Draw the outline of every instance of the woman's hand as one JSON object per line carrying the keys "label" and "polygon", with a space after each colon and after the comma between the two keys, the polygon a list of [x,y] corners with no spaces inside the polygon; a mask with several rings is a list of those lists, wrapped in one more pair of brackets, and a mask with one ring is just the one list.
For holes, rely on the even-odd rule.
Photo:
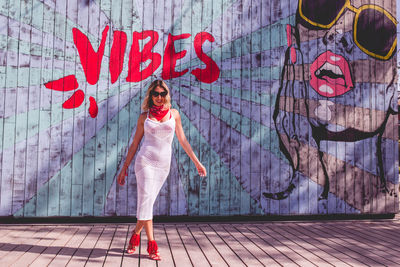
{"label": "woman's hand", "polygon": [[201,177],[205,177],[207,174],[206,168],[200,163],[199,163],[195,165],[197,166],[196,167],[198,172]]}
{"label": "woman's hand", "polygon": [[127,169],[125,168],[123,168],[118,176],[118,184],[122,186],[125,184],[125,178],[127,175]]}

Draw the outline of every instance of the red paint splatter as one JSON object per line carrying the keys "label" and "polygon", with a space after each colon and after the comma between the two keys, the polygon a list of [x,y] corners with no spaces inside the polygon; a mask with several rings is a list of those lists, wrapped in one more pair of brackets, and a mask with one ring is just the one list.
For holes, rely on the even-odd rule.
{"label": "red paint splatter", "polygon": [[220,74],[220,70],[218,66],[208,55],[203,52],[202,47],[203,43],[208,40],[208,41],[213,42],[215,41],[214,37],[210,34],[206,32],[201,32],[196,35],[194,41],[194,46],[196,54],[200,60],[206,64],[206,68],[204,69],[199,68],[195,69],[191,72],[199,81],[206,83],[211,83],[217,80]]}
{"label": "red paint splatter", "polygon": [[73,27],[73,35],[74,43],[78,51],[80,58],[81,63],[88,83],[92,85],[96,84],[99,78],[100,71],[101,67],[101,63],[104,53],[105,43],[109,27],[110,26],[106,26],[104,30],[103,30],[101,43],[99,47],[98,52],[95,52],[89,40],[86,35],[82,33],[79,29]]}
{"label": "red paint splatter", "polygon": [[97,103],[95,99],[96,98],[94,98],[90,96],[89,99],[90,102],[90,106],[88,110],[91,117],[94,118],[97,116],[98,112],[98,108]]}
{"label": "red paint splatter", "polygon": [[[157,53],[151,51],[157,42],[159,37],[157,32],[152,30],[148,30],[140,33],[135,31],[133,34],[133,40],[129,57],[129,64],[128,75],[125,81],[132,82],[139,82],[149,77],[161,64],[161,55]],[[145,44],[142,51],[140,51],[139,40],[143,40],[148,37],[150,37],[150,41]],[[140,71],[141,64],[149,60],[153,61],[144,69],[145,70]]]}
{"label": "red paint splatter", "polygon": [[45,83],[45,86],[46,88],[58,91],[70,91],[78,88],[79,85],[75,76],[74,75],[71,75],[64,77],[57,80],[51,81],[47,83]]}
{"label": "red paint splatter", "polygon": [[68,109],[76,108],[80,106],[83,102],[84,100],[84,96],[85,96],[83,91],[81,90],[77,90],[79,91],[74,92],[74,94],[67,100],[62,104],[63,108]]}
{"label": "red paint splatter", "polygon": [[178,72],[175,71],[176,62],[185,56],[187,52],[188,51],[184,50],[177,52],[175,50],[174,42],[177,40],[190,38],[191,34],[183,34],[175,36],[170,34],[169,33],[167,44],[165,48],[163,65],[162,76],[163,79],[166,80],[179,77],[183,75],[188,72],[188,69]]}
{"label": "red paint splatter", "polygon": [[113,42],[111,50],[109,64],[109,68],[111,76],[111,84],[115,83],[123,69],[124,56],[127,42],[127,36],[125,32],[119,31],[114,31],[113,38]]}

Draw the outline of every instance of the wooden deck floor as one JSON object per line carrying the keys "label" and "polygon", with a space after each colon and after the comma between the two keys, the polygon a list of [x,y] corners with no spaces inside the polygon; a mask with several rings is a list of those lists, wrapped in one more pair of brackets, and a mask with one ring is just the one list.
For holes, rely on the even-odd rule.
{"label": "wooden deck floor", "polygon": [[143,231],[142,242],[137,254],[131,255],[124,253],[134,224],[81,224],[55,225],[46,224],[0,225],[0,266],[160,266],[277,266],[399,266],[400,245],[400,220],[396,218],[389,220],[309,221],[287,222],[210,223],[171,223],[155,224],[155,236],[158,241],[162,261],[158,263],[147,258],[146,253],[146,239]]}

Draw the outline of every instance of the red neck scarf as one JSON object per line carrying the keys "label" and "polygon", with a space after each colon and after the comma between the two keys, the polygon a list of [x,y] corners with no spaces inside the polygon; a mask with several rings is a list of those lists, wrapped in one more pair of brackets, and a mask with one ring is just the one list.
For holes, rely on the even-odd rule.
{"label": "red neck scarf", "polygon": [[159,106],[153,105],[149,110],[150,114],[155,117],[158,121],[162,121],[160,120],[165,117],[165,116],[169,111],[169,109],[164,109],[163,110],[164,106]]}

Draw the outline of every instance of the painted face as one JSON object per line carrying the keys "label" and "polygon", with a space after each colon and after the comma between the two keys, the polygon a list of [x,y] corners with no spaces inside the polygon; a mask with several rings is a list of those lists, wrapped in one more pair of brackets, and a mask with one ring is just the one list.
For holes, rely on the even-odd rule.
{"label": "painted face", "polygon": [[[299,32],[301,50],[303,54],[303,63],[306,70],[309,85],[308,98],[314,100],[310,115],[316,119],[316,124],[327,123],[337,123],[344,110],[348,113],[358,110],[365,109],[381,112],[386,112],[389,108],[394,88],[388,93],[388,86],[393,80],[395,73],[395,60],[393,56],[396,51],[396,20],[392,15],[396,9],[391,0],[378,0],[370,5],[370,1],[328,0],[299,0],[297,15],[297,25]],[[356,122],[346,123],[346,128],[357,128]],[[343,127],[334,127],[338,131],[343,130]],[[358,123],[361,130],[362,124]]]}
{"label": "painted face", "polygon": [[151,93],[152,100],[155,106],[160,106],[164,105],[165,101],[165,97],[166,97],[168,93],[166,90],[159,86],[157,86]]}

